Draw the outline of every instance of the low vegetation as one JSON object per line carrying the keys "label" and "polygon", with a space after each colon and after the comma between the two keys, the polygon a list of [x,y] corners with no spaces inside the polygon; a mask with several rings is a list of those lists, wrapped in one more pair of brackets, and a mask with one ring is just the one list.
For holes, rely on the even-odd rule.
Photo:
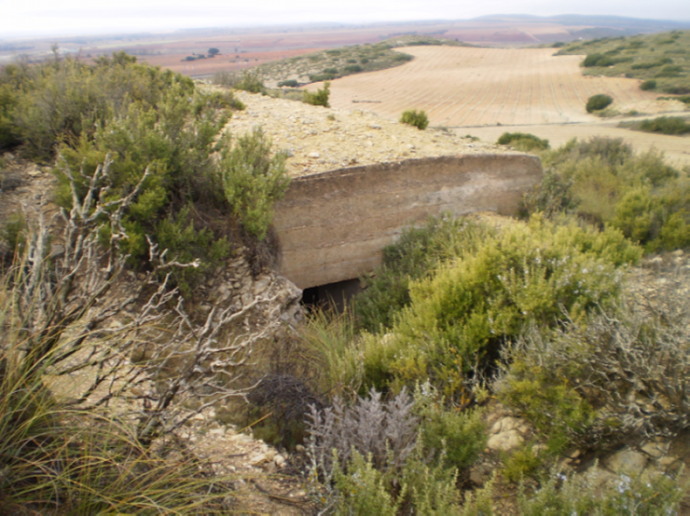
{"label": "low vegetation", "polygon": [[420,36],[403,36],[377,43],[350,46],[327,50],[288,59],[274,63],[265,64],[257,67],[257,71],[268,81],[274,82],[280,86],[293,87],[309,83],[327,81],[353,74],[381,70],[401,65],[411,60],[412,56],[394,49],[399,47],[421,45],[463,45],[456,41],[438,39]]}
{"label": "low vegetation", "polygon": [[241,72],[217,72],[213,77],[214,84],[226,87],[249,92],[265,94],[266,90],[262,76],[255,70],[249,70]]}
{"label": "low vegetation", "polygon": [[590,97],[587,102],[585,107],[587,112],[592,113],[599,112],[610,106],[613,102],[613,98],[611,96],[604,94],[597,94]]}
{"label": "low vegetation", "polygon": [[575,54],[586,55],[582,64],[587,74],[602,75],[616,77],[622,76],[640,79],[642,89],[674,94],[687,95],[690,91],[688,83],[690,73],[690,31],[673,31],[664,33],[613,38],[605,38],[569,43],[559,50],[558,55]]}
{"label": "low vegetation", "polygon": [[307,91],[305,90],[302,95],[302,100],[304,103],[316,106],[330,107],[329,103],[330,91],[330,83],[325,81],[323,87],[314,92]]}
{"label": "low vegetation", "polygon": [[548,140],[539,138],[532,134],[526,133],[512,133],[506,132],[499,137],[496,144],[503,145],[508,145],[518,150],[528,152],[546,150],[550,147]]}
{"label": "low vegetation", "polygon": [[[244,108],[229,92],[209,92],[198,88],[188,78],[137,63],[135,59],[120,52],[111,58],[99,58],[93,67],[69,58],[37,66],[10,65],[1,70],[0,88],[8,97],[1,129],[5,149],[17,147],[24,156],[52,163],[59,183],[55,202],[69,210],[97,180],[107,199],[125,197],[138,188],[136,200],[127,206],[123,222],[127,235],[118,246],[133,267],[144,268],[149,256],[149,237],[155,244],[167,249],[169,258],[185,262],[199,261],[199,267],[180,269],[174,272],[174,282],[187,291],[229,255],[232,240],[257,241],[265,237],[270,221],[272,204],[286,188],[284,157],[272,154],[270,142],[260,133],[233,141],[232,137],[221,133],[233,110]],[[242,159],[257,164],[251,170],[236,164],[238,152]],[[213,223],[211,213],[230,222],[223,224]],[[246,201],[247,196],[252,196],[251,212]],[[72,182],[78,185],[75,197],[71,188]]]}
{"label": "low vegetation", "polygon": [[648,119],[637,122],[631,122],[621,123],[620,126],[646,132],[651,132],[669,135],[681,135],[690,133],[690,123],[684,117],[675,117],[663,116],[652,119]]}
{"label": "low vegetation", "polygon": [[524,207],[526,213],[540,211],[552,216],[562,213],[575,215],[579,218],[602,227],[617,228],[628,238],[641,245],[649,252],[686,248],[690,243],[690,184],[686,173],[667,165],[660,154],[654,151],[635,155],[631,147],[618,139],[594,138],[588,141],[572,141],[560,148],[542,154],[546,170],[545,178],[539,188],[526,197]]}
{"label": "low vegetation", "polygon": [[429,124],[429,120],[427,114],[422,110],[408,110],[403,112],[400,119],[400,122],[415,127],[420,130],[423,130],[427,128]]}

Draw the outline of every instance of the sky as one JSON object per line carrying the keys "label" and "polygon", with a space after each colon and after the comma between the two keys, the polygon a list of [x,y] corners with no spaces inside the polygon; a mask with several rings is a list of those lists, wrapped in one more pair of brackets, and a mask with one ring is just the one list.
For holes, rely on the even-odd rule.
{"label": "sky", "polygon": [[442,19],[446,20],[467,19],[483,15],[515,13],[545,16],[557,14],[593,14],[626,16],[639,18],[690,21],[690,3],[686,0],[564,0],[473,0],[326,0],[67,0],[0,0],[0,40],[39,36],[88,35],[118,32],[151,32],[188,28],[227,27],[239,27],[324,22],[364,23],[370,22]]}

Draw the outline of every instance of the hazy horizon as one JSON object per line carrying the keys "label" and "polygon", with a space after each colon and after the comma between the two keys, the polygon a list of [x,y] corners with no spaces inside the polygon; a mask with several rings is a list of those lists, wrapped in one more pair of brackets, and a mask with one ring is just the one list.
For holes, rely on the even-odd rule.
{"label": "hazy horizon", "polygon": [[681,8],[676,0],[662,0],[652,3],[639,0],[598,2],[590,0],[581,0],[576,4],[562,1],[528,0],[520,3],[520,7],[506,0],[487,0],[478,5],[465,6],[450,0],[430,0],[423,4],[416,0],[385,0],[374,3],[362,0],[352,0],[348,3],[332,5],[320,0],[294,0],[287,5],[276,0],[258,0],[234,6],[228,4],[227,0],[200,0],[194,4],[177,0],[120,0],[116,2],[94,0],[87,4],[80,0],[65,0],[57,4],[53,1],[39,0],[21,3],[16,0],[0,0],[0,40],[43,37],[84,36],[145,32],[163,32],[186,29],[215,28],[238,28],[323,23],[338,23],[355,24],[437,20],[466,20],[488,15],[520,14],[542,16],[571,14],[620,16],[643,19],[690,22],[690,10]]}

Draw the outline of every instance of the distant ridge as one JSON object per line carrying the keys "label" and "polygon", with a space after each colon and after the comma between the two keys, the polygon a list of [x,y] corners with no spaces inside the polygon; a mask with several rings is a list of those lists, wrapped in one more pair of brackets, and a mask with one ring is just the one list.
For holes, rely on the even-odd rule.
{"label": "distant ridge", "polygon": [[612,28],[626,31],[643,32],[654,32],[679,29],[690,29],[690,20],[685,21],[644,19],[629,17],[609,15],[595,15],[565,14],[550,16],[542,16],[523,14],[498,14],[496,15],[484,15],[471,20],[485,22],[489,21],[500,22],[522,21],[550,23],[557,23],[568,26],[583,26],[607,28]]}

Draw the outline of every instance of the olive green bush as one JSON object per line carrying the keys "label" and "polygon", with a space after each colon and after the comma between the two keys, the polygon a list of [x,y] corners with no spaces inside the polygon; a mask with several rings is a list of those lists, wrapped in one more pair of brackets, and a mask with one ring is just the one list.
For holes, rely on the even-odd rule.
{"label": "olive green bush", "polygon": [[401,114],[400,122],[415,127],[420,130],[423,130],[427,128],[429,124],[429,120],[427,115],[424,111],[420,110],[406,110]]}
{"label": "olive green bush", "polygon": [[487,438],[485,424],[483,420],[481,411],[472,409],[462,410],[456,407],[447,407],[443,400],[438,394],[437,389],[427,382],[419,387],[415,392],[415,410],[420,419],[420,442],[425,455],[435,463],[443,465],[448,469],[454,469],[459,472],[464,471],[472,465],[485,447]]}
{"label": "olive green bush", "polygon": [[505,132],[497,139],[497,144],[502,145],[509,145],[519,150],[526,151],[545,150],[549,148],[549,144],[548,140],[539,138],[533,134],[525,133],[513,133]]}
{"label": "olive green bush", "polygon": [[262,77],[258,72],[251,70],[246,70],[240,73],[238,72],[217,72],[213,77],[213,83],[222,86],[233,89],[246,91],[252,93],[257,93],[266,94],[266,89]]}
{"label": "olive green bush", "polygon": [[[262,238],[265,234],[270,205],[279,193],[277,174],[282,170],[279,166],[268,176],[255,169],[250,194],[255,196],[251,213],[245,213],[241,194],[232,200],[239,205],[233,207],[223,194],[223,182],[229,183],[231,174],[221,168],[232,165],[236,183],[248,184],[229,150],[219,161],[214,154],[219,150],[219,135],[233,110],[242,107],[230,92],[206,92],[196,88],[190,79],[136,62],[134,58],[118,52],[111,57],[98,58],[92,66],[69,58],[34,66],[10,65],[0,73],[0,92],[11,92],[12,99],[3,108],[0,118],[4,141],[14,142],[26,155],[42,160],[54,160],[58,184],[55,199],[65,209],[81,202],[98,176],[98,201],[108,202],[127,197],[141,181],[135,200],[128,204],[123,223],[128,237],[120,240],[120,249],[135,267],[145,267],[151,240],[154,245],[166,247],[169,258],[199,265],[174,271],[174,283],[189,293],[193,284],[210,271],[228,254],[236,228],[243,227],[252,238]],[[250,160],[272,159],[245,152],[240,158]],[[271,153],[270,148],[263,144],[252,147],[253,151]],[[108,175],[95,174],[107,162]],[[108,240],[108,228],[103,219],[103,239]],[[282,162],[279,156],[274,160],[277,166]]]}
{"label": "olive green bush", "polygon": [[602,67],[611,66],[616,64],[616,60],[608,55],[597,53],[586,55],[586,57],[582,63],[582,67]]}
{"label": "olive green bush", "polygon": [[679,509],[683,493],[682,487],[677,480],[665,475],[634,472],[617,472],[616,481],[610,481],[603,485],[595,470],[588,474],[567,476],[554,469],[546,480],[535,490],[522,486],[518,499],[519,513],[525,516],[537,516],[548,514],[594,515],[599,516],[619,514],[655,515],[676,514]]}
{"label": "olive green bush", "polygon": [[219,165],[224,194],[233,214],[247,232],[260,240],[266,237],[273,215],[272,208],[275,201],[282,197],[289,183],[285,167],[287,156],[284,152],[272,154],[271,143],[261,131],[256,129],[253,133],[241,136],[233,143],[227,142],[224,146]]}
{"label": "olive green bush", "polygon": [[359,452],[354,451],[352,459],[342,470],[337,463],[334,478],[336,494],[333,513],[339,516],[348,516],[354,514],[380,514],[384,516],[395,516],[398,512],[399,504],[388,491],[383,473],[373,467],[371,461],[362,456]]}
{"label": "olive green bush", "polygon": [[372,332],[391,327],[394,321],[395,314],[410,303],[409,285],[413,281],[432,273],[436,267],[463,254],[473,252],[483,239],[495,233],[494,229],[487,225],[483,225],[468,218],[455,218],[448,216],[430,218],[422,227],[405,229],[396,243],[386,247],[383,251],[382,265],[369,277],[361,278],[364,289],[355,299],[353,309],[357,328]]}
{"label": "olive green bush", "polygon": [[175,88],[187,95],[194,90],[193,82],[186,77],[137,63],[135,58],[120,52],[110,57],[99,57],[92,66],[70,58],[34,66],[10,65],[0,72],[0,92],[13,91],[11,102],[3,107],[5,129],[3,139],[18,142],[30,157],[46,161],[51,158],[56,145],[62,141],[69,143],[80,138],[82,134],[91,135],[103,121],[124,115],[132,102],[152,109],[162,100],[169,88]]}
{"label": "olive green bush", "polygon": [[71,183],[76,180],[79,195],[83,195],[99,166],[107,159],[111,161],[107,177],[101,177],[103,200],[114,200],[127,196],[138,182],[143,181],[140,193],[127,209],[124,223],[128,238],[121,243],[121,251],[130,256],[132,266],[140,266],[148,257],[148,237],[161,246],[168,246],[170,258],[200,260],[200,267],[176,271],[175,278],[177,285],[189,291],[193,283],[209,271],[227,255],[229,245],[226,235],[209,227],[199,214],[203,211],[221,213],[230,211],[221,193],[222,187],[217,164],[212,157],[216,144],[216,136],[227,120],[228,114],[224,108],[217,109],[218,97],[196,94],[191,102],[179,88],[171,87],[155,108],[139,103],[130,103],[126,112],[120,117],[107,121],[92,135],[83,134],[73,145],[63,144],[59,146],[56,173],[59,182],[56,197],[59,204],[68,209],[73,203]]}
{"label": "olive green bush", "polygon": [[551,217],[557,217],[564,212],[601,227],[610,226],[622,230],[625,236],[643,245],[649,252],[687,247],[690,243],[690,215],[687,201],[688,181],[687,176],[667,164],[659,152],[651,151],[635,155],[630,146],[623,143],[621,139],[593,138],[587,141],[572,140],[557,150],[544,152],[542,156],[546,170],[544,178],[540,185],[523,198],[522,214],[542,212]]}
{"label": "olive green bush", "polygon": [[591,113],[601,111],[613,103],[613,99],[611,96],[604,94],[597,94],[589,98],[586,104],[586,112]]}
{"label": "olive green bush", "polygon": [[646,91],[655,90],[657,87],[657,81],[653,79],[649,79],[642,82],[641,81],[640,88],[641,90]]}
{"label": "olive green bush", "polygon": [[668,117],[664,116],[642,121],[637,126],[632,126],[642,131],[660,133],[670,135],[681,135],[690,133],[690,124],[685,118],[679,117]]}
{"label": "olive green bush", "polygon": [[330,107],[329,103],[330,91],[330,82],[326,81],[323,85],[323,87],[314,92],[306,91],[306,89],[303,93],[302,100],[304,103],[316,106]]}
{"label": "olive green bush", "polygon": [[396,388],[429,378],[433,384],[445,386],[442,393],[456,399],[467,395],[466,377],[472,370],[477,374],[492,367],[502,347],[531,323],[547,328],[558,324],[566,314],[578,318],[597,306],[613,301],[619,289],[614,268],[640,257],[639,249],[628,243],[620,233],[612,230],[601,233],[572,225],[560,226],[536,218],[529,225],[509,227],[482,242],[473,253],[464,255],[440,269],[431,277],[416,281],[411,286],[411,304],[400,312],[389,336],[365,336],[361,347],[365,386],[370,382],[379,389]]}

